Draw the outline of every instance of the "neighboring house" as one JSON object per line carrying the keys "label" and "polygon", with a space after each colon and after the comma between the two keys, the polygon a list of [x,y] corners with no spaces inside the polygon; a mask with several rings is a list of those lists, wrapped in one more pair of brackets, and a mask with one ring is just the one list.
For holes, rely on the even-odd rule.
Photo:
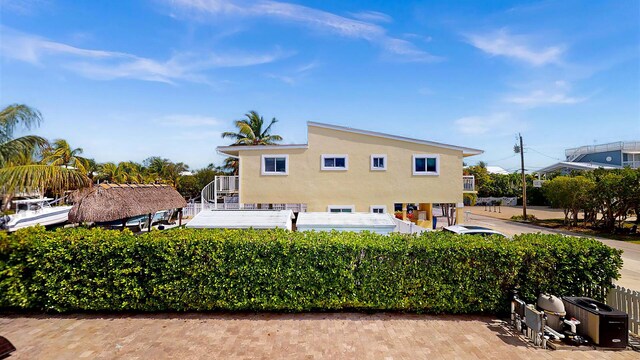
{"label": "neighboring house", "polygon": [[393,213],[398,206],[406,212],[407,204],[419,204],[418,209],[427,214],[425,220],[431,219],[432,203],[462,204],[464,192],[474,192],[474,178],[467,176],[463,177],[463,157],[480,154],[484,151],[475,149],[314,122],[308,122],[308,144],[257,146],[218,146],[217,151],[224,155],[239,158],[239,176],[218,177],[202,191],[203,203],[210,202],[209,208],[239,209],[290,209],[296,212],[364,212]]}
{"label": "neighboring house", "polygon": [[565,151],[566,160],[543,168],[537,172],[541,175],[557,172],[558,171],[563,174],[567,174],[573,171],[591,170],[599,168],[610,169],[615,169],[627,166],[634,168],[640,168],[640,141],[628,141],[626,142],[619,142],[597,145],[590,145],[567,149]]}
{"label": "neighboring house", "polygon": [[503,168],[499,166],[486,166],[487,172],[490,174],[509,175],[509,172]]}

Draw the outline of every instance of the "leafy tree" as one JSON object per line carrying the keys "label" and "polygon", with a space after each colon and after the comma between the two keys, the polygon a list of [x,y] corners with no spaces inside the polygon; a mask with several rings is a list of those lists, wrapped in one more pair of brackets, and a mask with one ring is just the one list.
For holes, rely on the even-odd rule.
{"label": "leafy tree", "polygon": [[560,176],[544,183],[543,187],[545,195],[554,206],[562,208],[565,216],[564,223],[569,225],[577,226],[579,211],[585,207],[593,193],[596,184],[590,179],[583,176],[570,177],[566,176]]}
{"label": "leafy tree", "polygon": [[234,140],[234,145],[270,145],[275,144],[280,141],[282,141],[282,137],[279,135],[271,134],[271,129],[274,124],[277,123],[277,119],[273,118],[268,126],[264,127],[264,119],[255,111],[251,111],[245,115],[246,119],[238,120],[234,122],[238,132],[222,132],[222,138],[230,138]]}

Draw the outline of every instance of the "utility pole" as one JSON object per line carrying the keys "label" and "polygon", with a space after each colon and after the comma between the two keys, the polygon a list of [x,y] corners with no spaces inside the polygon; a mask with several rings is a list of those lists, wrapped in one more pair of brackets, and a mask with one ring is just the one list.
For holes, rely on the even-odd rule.
{"label": "utility pole", "polygon": [[527,222],[526,201],[527,203],[526,190],[526,180],[524,164],[524,155],[523,140],[521,135],[519,132],[518,136],[520,145],[519,144],[519,149],[521,160],[522,183],[523,197],[523,220]]}

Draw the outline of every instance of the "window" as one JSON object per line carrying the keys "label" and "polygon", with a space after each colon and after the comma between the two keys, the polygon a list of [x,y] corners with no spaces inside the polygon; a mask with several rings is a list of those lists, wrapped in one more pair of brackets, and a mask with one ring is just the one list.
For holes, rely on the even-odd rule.
{"label": "window", "polygon": [[321,170],[348,170],[348,157],[349,156],[345,155],[323,154],[321,158]]}
{"label": "window", "polygon": [[288,155],[262,155],[262,175],[288,175]]}
{"label": "window", "polygon": [[387,212],[386,210],[386,206],[384,205],[371,205],[370,208],[370,212],[373,213],[378,213],[383,214]]}
{"label": "window", "polygon": [[387,169],[387,158],[386,154],[372,154],[371,157],[371,170],[374,171],[383,171]]}
{"label": "window", "polygon": [[335,213],[350,213],[355,212],[355,206],[353,205],[329,205],[328,208],[328,212]]}
{"label": "window", "polygon": [[418,155],[413,155],[413,175],[439,175],[439,155],[423,154]]}

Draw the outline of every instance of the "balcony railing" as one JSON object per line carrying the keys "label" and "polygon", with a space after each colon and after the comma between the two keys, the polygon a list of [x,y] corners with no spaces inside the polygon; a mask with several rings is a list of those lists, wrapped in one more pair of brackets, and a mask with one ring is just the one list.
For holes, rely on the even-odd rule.
{"label": "balcony railing", "polygon": [[623,164],[623,168],[624,167],[628,166],[635,169],[636,168],[640,168],[640,161],[623,161],[622,166]]}
{"label": "balcony railing", "polygon": [[475,177],[472,175],[464,175],[463,178],[463,192],[475,192]]}
{"label": "balcony railing", "polygon": [[580,155],[586,154],[620,150],[625,151],[640,151],[640,142],[636,141],[629,141],[625,142],[617,142],[605,144],[583,146],[575,148],[565,149],[565,155],[567,159],[574,158]]}

